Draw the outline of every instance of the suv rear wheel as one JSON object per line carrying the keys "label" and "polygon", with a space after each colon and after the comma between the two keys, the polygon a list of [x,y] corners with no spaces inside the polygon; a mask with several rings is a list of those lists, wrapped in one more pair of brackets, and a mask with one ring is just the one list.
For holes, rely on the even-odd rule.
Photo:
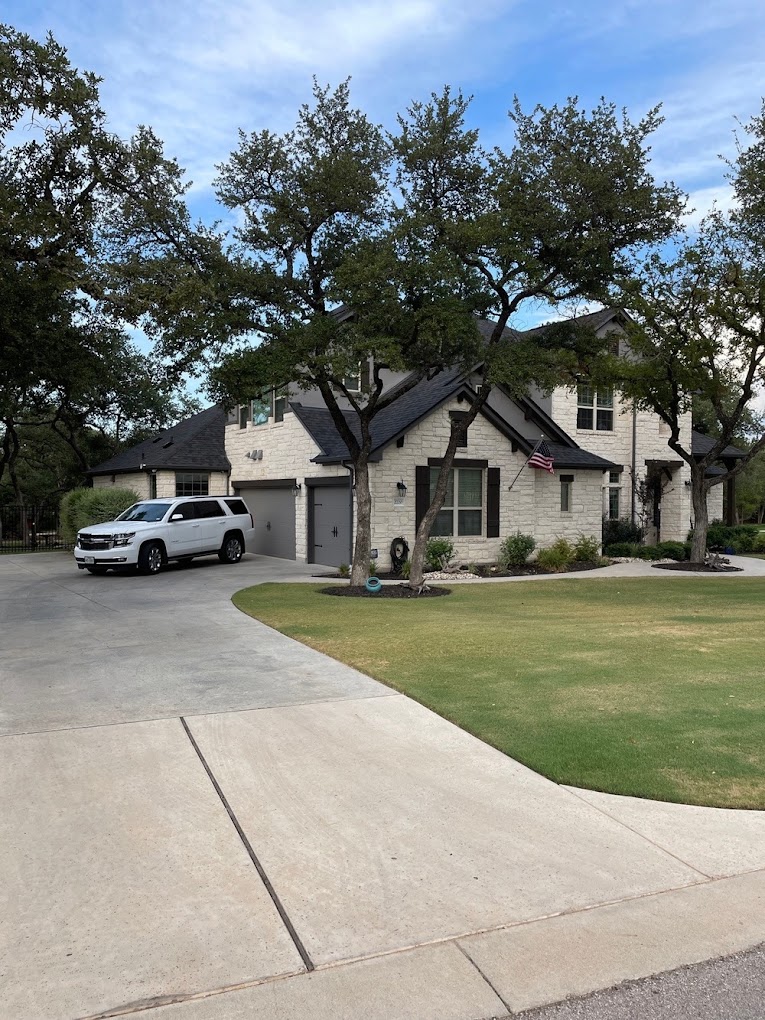
{"label": "suv rear wheel", "polygon": [[164,552],[162,546],[159,542],[147,542],[141,549],[138,558],[138,572],[145,575],[153,575],[158,573],[164,564]]}
{"label": "suv rear wheel", "polygon": [[238,533],[230,533],[225,536],[221,549],[218,553],[219,560],[224,563],[234,564],[241,560],[244,550],[242,536]]}

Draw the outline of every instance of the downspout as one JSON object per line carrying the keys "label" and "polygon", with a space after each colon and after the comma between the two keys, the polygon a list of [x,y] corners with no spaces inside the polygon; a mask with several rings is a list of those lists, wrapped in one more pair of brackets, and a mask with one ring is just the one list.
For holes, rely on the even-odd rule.
{"label": "downspout", "polygon": [[353,505],[354,471],[353,465],[345,462],[341,462],[341,466],[346,468],[349,472],[349,559],[348,563],[353,564],[354,547],[353,538],[353,524],[354,520]]}
{"label": "downspout", "polygon": [[637,440],[637,411],[636,406],[633,401],[632,414],[632,435],[631,458],[631,521],[634,526],[636,523],[636,462]]}

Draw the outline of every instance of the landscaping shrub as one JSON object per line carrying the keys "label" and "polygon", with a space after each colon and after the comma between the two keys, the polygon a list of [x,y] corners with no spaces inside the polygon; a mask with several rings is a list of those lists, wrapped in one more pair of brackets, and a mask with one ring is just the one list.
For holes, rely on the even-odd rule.
{"label": "landscaping shrub", "polygon": [[564,538],[559,538],[548,548],[540,550],[537,557],[537,562],[543,569],[555,572],[562,570],[570,563],[574,561],[574,549],[568,541]]}
{"label": "landscaping shrub", "polygon": [[92,525],[114,520],[119,514],[141,498],[134,490],[114,487],[78,488],[64,495],[61,505],[61,529],[64,540],[69,544],[73,544],[76,538],[77,531]]}
{"label": "landscaping shrub", "polygon": [[755,538],[753,547],[752,551],[759,553],[765,553],[765,532],[760,532]]}
{"label": "landscaping shrub", "polygon": [[597,562],[600,556],[600,545],[597,539],[593,536],[586,536],[582,534],[577,540],[573,548],[573,554],[574,560],[583,563],[592,563]]}
{"label": "landscaping shrub", "polygon": [[683,543],[672,541],[666,541],[658,544],[656,548],[660,554],[660,558],[671,559],[681,561],[688,559],[688,554]]}
{"label": "landscaping shrub", "polygon": [[509,536],[501,543],[498,561],[499,565],[504,569],[523,566],[536,547],[535,539],[531,536],[518,531],[513,535]]}
{"label": "landscaping shrub", "polygon": [[402,563],[400,571],[401,577],[406,580],[408,580],[410,576],[411,570],[411,563],[409,558]]}
{"label": "landscaping shrub", "polygon": [[350,572],[349,564],[345,563],[341,563],[339,566],[338,571],[341,577],[348,577]]}
{"label": "landscaping shrub", "polygon": [[637,544],[642,543],[643,535],[642,529],[628,518],[612,519],[603,516],[602,527],[602,543],[604,547],[622,543]]}
{"label": "landscaping shrub", "polygon": [[428,540],[426,547],[426,552],[425,557],[428,568],[435,571],[444,569],[448,566],[454,555],[454,544],[451,539],[444,537],[436,537]]}
{"label": "landscaping shrub", "polygon": [[[736,552],[753,552],[754,544],[760,532],[760,524],[726,526],[720,523],[714,523],[709,526],[707,537],[707,548],[716,552],[730,547]],[[693,531],[688,534],[688,540],[692,541]]]}

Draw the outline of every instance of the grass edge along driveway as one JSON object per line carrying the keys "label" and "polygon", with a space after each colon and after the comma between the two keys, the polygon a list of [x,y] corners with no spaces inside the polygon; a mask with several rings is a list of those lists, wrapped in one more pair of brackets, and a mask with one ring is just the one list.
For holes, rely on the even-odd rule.
{"label": "grass edge along driveway", "polygon": [[765,579],[697,578],[563,579],[554,581],[455,586],[449,597],[420,600],[339,599],[320,594],[321,585],[265,584],[242,590],[232,599],[238,608],[275,629],[357,669],[410,696],[461,727],[556,782],[629,796],[722,807],[765,809]]}

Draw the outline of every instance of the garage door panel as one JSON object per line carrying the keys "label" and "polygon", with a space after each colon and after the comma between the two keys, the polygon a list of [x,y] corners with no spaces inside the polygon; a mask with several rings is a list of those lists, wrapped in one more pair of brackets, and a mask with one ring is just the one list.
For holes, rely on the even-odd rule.
{"label": "garage door panel", "polygon": [[290,488],[268,488],[248,489],[243,487],[240,493],[253,516],[254,524],[254,536],[253,551],[258,554],[295,560],[296,551],[295,530],[295,498]]}

